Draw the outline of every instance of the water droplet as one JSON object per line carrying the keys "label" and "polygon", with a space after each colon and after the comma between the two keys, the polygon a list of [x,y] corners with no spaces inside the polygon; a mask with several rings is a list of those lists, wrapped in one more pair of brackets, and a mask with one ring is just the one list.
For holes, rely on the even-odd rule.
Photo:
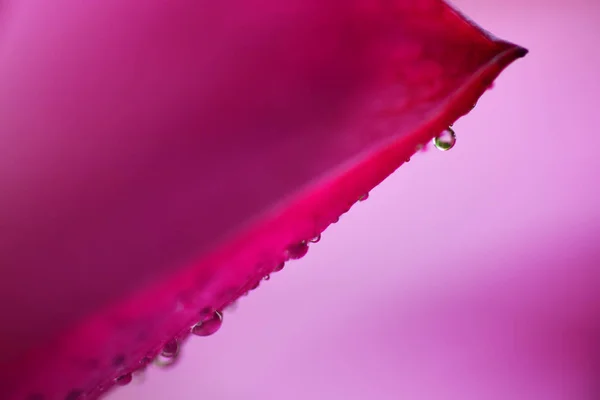
{"label": "water droplet", "polygon": [[455,146],[456,140],[456,135],[454,131],[451,127],[448,127],[438,136],[433,140],[435,147],[441,151],[447,151],[451,149]]}
{"label": "water droplet", "polygon": [[154,365],[161,368],[166,368],[170,367],[174,365],[178,362],[180,353],[180,346],[179,342],[175,339],[173,339],[165,344],[161,352],[153,361]]}
{"label": "water droplet", "polygon": [[281,271],[284,267],[285,266],[285,262],[282,262],[278,264],[273,270],[273,272],[277,272]]}
{"label": "water droplet", "polygon": [[316,236],[309,240],[309,242],[314,243],[318,243],[321,239],[321,234],[317,234]]}
{"label": "water droplet", "polygon": [[127,373],[115,379],[115,384],[119,385],[120,386],[124,386],[128,384],[132,381],[133,377],[134,376],[130,373]]}
{"label": "water droplet", "polygon": [[366,201],[369,197],[369,193],[366,193],[362,195],[358,200],[358,201],[363,202],[361,201]]}
{"label": "water droplet", "polygon": [[268,274],[262,279],[266,281],[270,280],[270,274]]}
{"label": "water droplet", "polygon": [[305,240],[300,242],[294,245],[289,246],[286,251],[287,255],[289,259],[299,259],[303,257],[307,254],[308,250],[308,245]]}
{"label": "water droplet", "polygon": [[199,322],[191,328],[191,333],[197,336],[209,336],[213,334],[218,331],[222,324],[223,319],[223,315],[219,311],[215,311],[212,317],[203,321]]}
{"label": "water droplet", "polygon": [[180,350],[180,346],[178,341],[176,339],[172,339],[164,345],[160,355],[163,357],[168,358],[176,358],[178,355]]}

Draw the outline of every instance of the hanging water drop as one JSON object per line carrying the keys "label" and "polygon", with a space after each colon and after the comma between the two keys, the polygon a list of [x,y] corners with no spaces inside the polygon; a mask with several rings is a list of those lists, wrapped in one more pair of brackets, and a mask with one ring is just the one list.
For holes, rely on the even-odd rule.
{"label": "hanging water drop", "polygon": [[180,353],[180,345],[179,340],[173,339],[165,344],[161,352],[154,360],[154,364],[159,367],[167,368],[172,366],[178,361]]}
{"label": "hanging water drop", "polygon": [[273,270],[273,272],[277,272],[281,271],[284,267],[285,266],[285,262],[282,262],[278,264]]}
{"label": "hanging water drop", "polygon": [[165,357],[166,358],[176,358],[179,352],[179,344],[177,340],[173,339],[166,343],[161,352],[161,356]]}
{"label": "hanging water drop", "polygon": [[456,140],[456,135],[453,129],[450,126],[443,131],[440,135],[434,138],[433,142],[436,148],[441,151],[447,151],[451,149],[455,146]]}
{"label": "hanging water drop", "polygon": [[308,245],[306,241],[302,241],[297,244],[289,246],[286,251],[288,259],[293,259],[293,260],[302,258],[303,257],[307,254],[308,250]]}
{"label": "hanging water drop", "polygon": [[115,384],[119,385],[120,386],[124,386],[128,384],[132,381],[133,377],[134,376],[130,373],[125,374],[115,379]]}
{"label": "hanging water drop", "polygon": [[268,274],[262,279],[266,281],[270,280],[270,275]]}
{"label": "hanging water drop", "polygon": [[369,193],[366,193],[362,195],[358,200],[360,202],[366,201],[369,197]]}
{"label": "hanging water drop", "polygon": [[317,234],[316,236],[309,240],[309,242],[314,243],[318,243],[321,239],[321,234]]}
{"label": "hanging water drop", "polygon": [[209,336],[213,334],[219,330],[222,324],[223,319],[223,315],[219,311],[215,311],[212,317],[203,321],[199,322],[191,328],[191,333],[197,336]]}
{"label": "hanging water drop", "polygon": [[179,361],[179,357],[177,356],[172,358],[168,358],[161,355],[159,355],[154,361],[154,365],[160,368],[169,368],[173,366]]}

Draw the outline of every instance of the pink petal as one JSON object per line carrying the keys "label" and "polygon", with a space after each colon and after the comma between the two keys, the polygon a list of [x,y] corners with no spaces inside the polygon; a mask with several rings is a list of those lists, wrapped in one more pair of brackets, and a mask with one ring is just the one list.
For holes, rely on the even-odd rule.
{"label": "pink petal", "polygon": [[343,6],[302,1],[285,2],[239,1],[227,6],[207,2],[155,1],[146,9],[129,0],[97,2],[14,0],[2,9],[5,28],[0,33],[0,121],[6,145],[0,152],[0,187],[8,189],[0,208],[3,276],[1,303],[15,305],[1,314],[8,328],[3,337],[7,362],[0,367],[9,400],[37,393],[60,399],[80,393],[95,397],[177,340],[183,340],[196,322],[227,306],[286,260],[303,256],[310,241],[441,131],[468,111],[506,65],[527,53],[524,49],[488,36],[439,0],[379,2],[358,0]]}

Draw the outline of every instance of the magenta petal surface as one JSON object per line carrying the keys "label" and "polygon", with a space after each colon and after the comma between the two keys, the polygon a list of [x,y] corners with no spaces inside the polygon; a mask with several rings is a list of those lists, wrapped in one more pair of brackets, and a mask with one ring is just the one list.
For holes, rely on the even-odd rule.
{"label": "magenta petal surface", "polygon": [[[61,0],[51,6],[34,0],[12,0],[3,10],[4,29],[0,31],[0,125],[11,151],[0,158],[0,184],[11,189],[1,207],[3,259],[9,269],[1,286],[3,303],[16,306],[2,315],[9,329],[3,335],[7,356],[2,368],[6,397],[11,400],[39,393],[49,399],[94,398],[155,358],[167,344],[175,355],[195,324],[211,318],[290,260],[302,258],[323,231],[440,132],[468,112],[506,66],[527,52],[522,48],[490,36],[440,0],[355,1],[340,5],[306,2],[235,1],[227,7],[209,2],[157,1],[146,9],[131,1],[80,2]],[[10,173],[11,163],[31,167]],[[46,328],[41,336],[26,320]]]}

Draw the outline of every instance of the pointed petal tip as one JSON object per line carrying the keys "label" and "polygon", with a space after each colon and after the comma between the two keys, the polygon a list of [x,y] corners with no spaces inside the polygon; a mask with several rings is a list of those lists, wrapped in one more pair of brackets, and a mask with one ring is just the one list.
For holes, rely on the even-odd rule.
{"label": "pointed petal tip", "polygon": [[518,58],[522,58],[526,56],[529,52],[530,51],[526,48],[519,46],[518,45],[516,53],[518,57]]}

